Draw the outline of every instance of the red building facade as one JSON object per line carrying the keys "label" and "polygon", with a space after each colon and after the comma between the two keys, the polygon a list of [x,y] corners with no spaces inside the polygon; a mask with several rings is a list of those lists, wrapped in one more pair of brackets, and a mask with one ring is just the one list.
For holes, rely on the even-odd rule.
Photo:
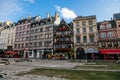
{"label": "red building facade", "polygon": [[98,44],[100,53],[104,59],[118,59],[120,53],[119,40],[118,33],[117,32],[117,28],[116,24],[114,20],[110,20],[112,21],[107,21],[99,22],[98,25]]}

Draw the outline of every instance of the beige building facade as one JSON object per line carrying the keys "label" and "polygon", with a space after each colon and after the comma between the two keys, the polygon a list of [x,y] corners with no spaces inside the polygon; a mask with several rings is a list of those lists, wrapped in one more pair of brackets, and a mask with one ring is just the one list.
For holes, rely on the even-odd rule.
{"label": "beige building facade", "polygon": [[0,49],[5,51],[6,50],[13,50],[14,41],[15,35],[15,28],[16,30],[15,25],[14,23],[11,23],[8,21],[6,22],[1,26],[0,31]]}
{"label": "beige building facade", "polygon": [[79,16],[73,20],[73,24],[74,38],[74,52],[75,58],[80,59],[86,59],[84,58],[92,59],[92,58],[94,54],[94,53],[98,53],[97,43],[98,35],[97,27],[96,16],[83,16],[85,17],[81,16]]}
{"label": "beige building facade", "polygon": [[115,13],[117,14],[113,14],[113,19],[114,19],[116,23],[117,29],[118,41],[118,46],[120,49],[120,13]]}

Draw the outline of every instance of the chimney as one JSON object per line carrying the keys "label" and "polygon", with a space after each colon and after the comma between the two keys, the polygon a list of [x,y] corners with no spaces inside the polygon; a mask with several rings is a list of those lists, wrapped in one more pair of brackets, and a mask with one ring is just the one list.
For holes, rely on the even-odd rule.
{"label": "chimney", "polygon": [[48,19],[50,18],[50,14],[48,12],[46,15],[47,20]]}
{"label": "chimney", "polygon": [[37,18],[38,16],[38,22],[40,22],[40,16],[38,14]]}
{"label": "chimney", "polygon": [[56,11],[55,13],[55,19],[58,19],[59,17],[59,15]]}
{"label": "chimney", "polygon": [[28,15],[28,19],[29,21],[31,17],[29,16],[31,15]]}
{"label": "chimney", "polygon": [[21,20],[25,18],[23,17],[22,15]]}
{"label": "chimney", "polygon": [[111,22],[113,20],[111,16]]}

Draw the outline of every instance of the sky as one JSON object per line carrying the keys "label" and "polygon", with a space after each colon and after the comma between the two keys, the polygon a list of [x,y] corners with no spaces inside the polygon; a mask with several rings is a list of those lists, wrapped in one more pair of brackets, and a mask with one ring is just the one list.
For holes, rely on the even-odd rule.
{"label": "sky", "polygon": [[8,20],[13,22],[17,22],[21,17],[27,17],[29,14],[32,17],[39,15],[40,15],[41,18],[45,18],[46,17],[46,13],[48,13],[52,16],[56,15],[55,14],[55,12],[58,12],[61,18],[62,20],[62,18],[66,20],[68,22],[72,21],[75,17],[80,16],[85,16],[96,15],[98,23],[99,22],[105,20],[110,20],[114,13],[120,13],[120,0],[0,0],[0,22],[6,21]]}

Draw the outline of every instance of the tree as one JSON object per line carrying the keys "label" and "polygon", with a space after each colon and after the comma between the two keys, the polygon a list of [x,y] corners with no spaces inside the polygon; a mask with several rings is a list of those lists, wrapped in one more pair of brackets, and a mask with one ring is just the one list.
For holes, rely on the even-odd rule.
{"label": "tree", "polygon": [[74,57],[74,49],[72,48],[70,48],[69,54],[71,59],[75,58]]}

